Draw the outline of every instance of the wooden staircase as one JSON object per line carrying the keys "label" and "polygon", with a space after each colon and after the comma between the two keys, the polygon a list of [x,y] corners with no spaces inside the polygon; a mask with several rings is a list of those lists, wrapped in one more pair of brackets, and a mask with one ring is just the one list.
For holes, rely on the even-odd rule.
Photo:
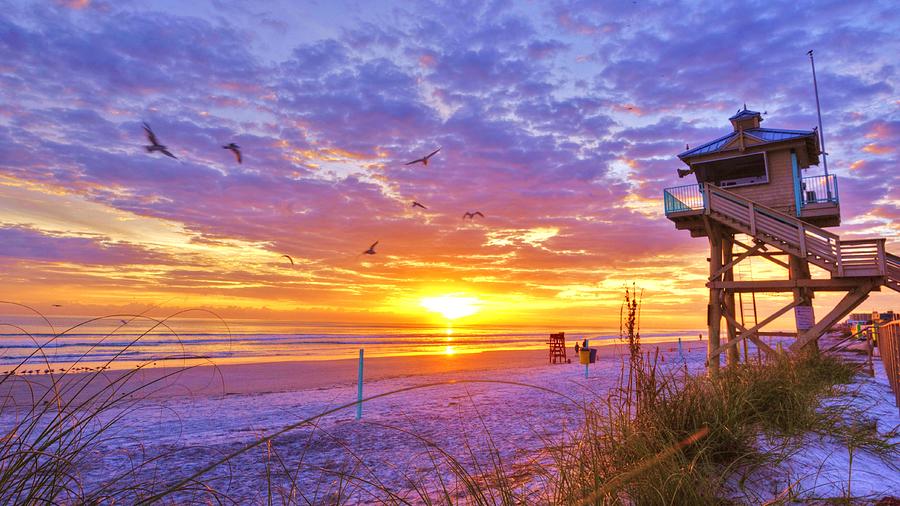
{"label": "wooden staircase", "polygon": [[766,244],[803,259],[831,273],[831,278],[876,278],[878,283],[900,292],[900,257],[885,252],[885,239],[843,240],[833,233],[805,222],[798,218],[755,203],[738,195],[710,184],[704,184],[701,189],[703,196],[704,214],[713,220],[748,235]]}

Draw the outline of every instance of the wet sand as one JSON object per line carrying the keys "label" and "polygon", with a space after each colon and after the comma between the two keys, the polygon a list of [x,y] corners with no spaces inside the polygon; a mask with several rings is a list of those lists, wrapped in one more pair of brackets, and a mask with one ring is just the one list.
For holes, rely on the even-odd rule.
{"label": "wet sand", "polygon": [[[35,399],[46,400],[43,396],[55,380],[63,399],[70,399],[76,392],[80,398],[84,398],[113,383],[119,382],[117,393],[143,386],[135,395],[146,397],[213,396],[325,389],[356,384],[358,364],[357,357],[344,360],[314,361],[287,361],[198,366],[189,368],[175,367],[153,367],[135,371],[112,370],[99,373],[84,372],[52,375],[47,374],[9,377],[0,386],[0,397],[19,406],[31,406]],[[548,350],[515,350],[460,354],[381,357],[366,359],[364,365],[365,382],[404,377],[508,369],[523,369],[548,365]],[[625,344],[611,344],[598,347],[599,360],[603,362],[627,353]],[[693,340],[684,342],[684,351],[702,352],[706,346],[706,341]],[[664,352],[675,351],[676,342],[645,344],[644,349],[650,351],[657,346]],[[572,343],[567,348],[567,356],[574,364],[578,361]],[[120,381],[124,375],[129,375],[126,381]]]}

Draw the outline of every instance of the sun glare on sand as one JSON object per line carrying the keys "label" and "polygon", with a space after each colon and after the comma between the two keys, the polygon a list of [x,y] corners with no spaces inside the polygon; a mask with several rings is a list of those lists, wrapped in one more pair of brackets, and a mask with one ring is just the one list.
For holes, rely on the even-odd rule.
{"label": "sun glare on sand", "polygon": [[479,311],[478,305],[480,301],[476,298],[470,297],[461,297],[450,295],[443,295],[445,296],[423,298],[420,302],[420,305],[429,311],[439,313],[449,320],[452,320],[474,314]]}

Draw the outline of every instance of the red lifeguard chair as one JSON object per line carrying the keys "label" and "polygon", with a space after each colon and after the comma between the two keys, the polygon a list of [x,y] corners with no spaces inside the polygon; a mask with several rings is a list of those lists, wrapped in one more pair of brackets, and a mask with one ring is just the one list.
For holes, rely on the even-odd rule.
{"label": "red lifeguard chair", "polygon": [[549,345],[549,358],[551,364],[560,363],[567,363],[564,332],[550,334],[548,343]]}

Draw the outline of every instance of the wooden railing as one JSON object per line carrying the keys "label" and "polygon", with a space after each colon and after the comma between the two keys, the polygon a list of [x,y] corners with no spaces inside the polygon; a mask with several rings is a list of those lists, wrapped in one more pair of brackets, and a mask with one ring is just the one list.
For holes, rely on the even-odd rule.
{"label": "wooden railing", "polygon": [[895,397],[895,403],[900,411],[900,321],[895,321],[888,324],[881,326],[878,330],[877,344],[884,369]]}
{"label": "wooden railing", "polygon": [[[835,234],[791,216],[761,205],[713,185],[705,184],[700,192],[706,196],[705,212],[718,219],[723,218],[727,224],[778,248],[805,259],[839,277],[884,276],[889,274],[888,259],[885,250],[885,239],[842,240]],[[900,258],[896,269],[900,276]]]}
{"label": "wooden railing", "polygon": [[[835,234],[794,217],[759,204],[711,184],[705,183],[668,188],[663,191],[666,216],[683,214],[692,215],[706,214],[726,224],[791,254],[806,259],[811,263],[831,272],[835,277],[884,277],[886,286],[900,292],[900,257],[886,253],[884,239],[842,240]],[[836,199],[837,191],[836,182],[834,187]]]}
{"label": "wooden railing", "polygon": [[900,291],[900,257],[885,252],[886,266],[886,271],[887,285],[895,290]]}

